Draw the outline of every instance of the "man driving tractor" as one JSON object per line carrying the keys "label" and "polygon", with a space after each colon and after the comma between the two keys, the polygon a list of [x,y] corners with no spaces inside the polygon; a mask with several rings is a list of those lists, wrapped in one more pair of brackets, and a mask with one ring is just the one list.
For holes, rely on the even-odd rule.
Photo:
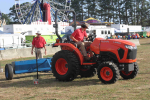
{"label": "man driving tractor", "polygon": [[[86,53],[85,47],[86,47],[90,46],[91,42],[86,42],[82,41],[84,40],[84,36],[88,41],[88,36],[86,32],[86,30],[89,26],[89,24],[85,23],[81,25],[81,28],[75,30],[70,37],[77,45],[77,46],[81,48],[81,51],[83,55],[85,60],[87,61],[90,60],[90,57],[87,56],[87,51]],[[90,55],[92,58],[92,53],[90,49]]]}

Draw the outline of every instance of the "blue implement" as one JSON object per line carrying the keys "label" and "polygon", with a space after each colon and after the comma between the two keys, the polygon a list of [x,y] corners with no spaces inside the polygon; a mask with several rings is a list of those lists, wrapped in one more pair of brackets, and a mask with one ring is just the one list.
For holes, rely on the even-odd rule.
{"label": "blue implement", "polygon": [[[14,74],[28,73],[35,72],[37,71],[36,60],[36,59],[32,60],[20,61],[16,61],[12,63],[14,70]],[[37,59],[38,67],[38,71],[51,71],[51,67],[50,62],[51,64],[51,58],[43,58],[41,59]]]}

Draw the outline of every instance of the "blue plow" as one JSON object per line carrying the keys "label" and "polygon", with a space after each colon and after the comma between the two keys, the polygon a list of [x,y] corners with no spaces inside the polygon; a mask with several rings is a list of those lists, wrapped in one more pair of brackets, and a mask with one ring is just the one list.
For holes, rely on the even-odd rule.
{"label": "blue plow", "polygon": [[[14,64],[13,68],[14,66],[14,74],[18,74],[27,73],[36,72],[37,71],[36,60],[36,59],[32,60],[20,61],[15,61]],[[41,59],[37,59],[38,67],[38,71],[51,71],[51,67],[50,62],[51,64],[51,58],[43,58]]]}
{"label": "blue plow", "polygon": [[12,62],[12,64],[6,64],[5,67],[5,76],[7,80],[11,80],[13,78],[13,74],[17,74],[28,73],[37,72],[37,67],[38,64],[38,69],[39,73],[41,71],[51,71],[51,63],[50,65],[51,61],[51,58],[43,58],[41,59],[37,59],[37,65],[36,64],[36,59],[31,60],[19,61]]}

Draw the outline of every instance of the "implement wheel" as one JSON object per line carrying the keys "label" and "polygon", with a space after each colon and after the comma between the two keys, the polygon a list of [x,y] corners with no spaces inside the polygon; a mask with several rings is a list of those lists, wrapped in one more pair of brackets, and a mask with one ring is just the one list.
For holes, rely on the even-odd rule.
{"label": "implement wheel", "polygon": [[6,80],[12,80],[13,76],[13,68],[11,64],[6,64],[5,67],[5,74]]}
{"label": "implement wheel", "polygon": [[119,78],[119,71],[117,66],[115,66],[117,65],[112,62],[102,62],[104,63],[100,64],[97,70],[99,80],[103,83],[108,84],[115,83]]}
{"label": "implement wheel", "polygon": [[79,62],[75,54],[67,50],[63,50],[58,52],[53,56],[52,60],[51,65],[52,72],[53,74],[56,78],[57,79],[60,81],[71,81],[75,79],[79,73]]}

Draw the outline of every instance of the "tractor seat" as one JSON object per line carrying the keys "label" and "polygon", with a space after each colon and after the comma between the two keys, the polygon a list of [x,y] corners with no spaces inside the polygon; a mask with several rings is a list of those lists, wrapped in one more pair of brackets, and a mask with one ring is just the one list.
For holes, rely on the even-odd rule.
{"label": "tractor seat", "polygon": [[77,48],[78,48],[76,43],[74,41],[70,41],[71,45],[72,44]]}
{"label": "tractor seat", "polygon": [[72,40],[71,38],[70,40],[70,35],[67,35],[67,42],[73,44],[77,49],[77,44],[73,41]]}

